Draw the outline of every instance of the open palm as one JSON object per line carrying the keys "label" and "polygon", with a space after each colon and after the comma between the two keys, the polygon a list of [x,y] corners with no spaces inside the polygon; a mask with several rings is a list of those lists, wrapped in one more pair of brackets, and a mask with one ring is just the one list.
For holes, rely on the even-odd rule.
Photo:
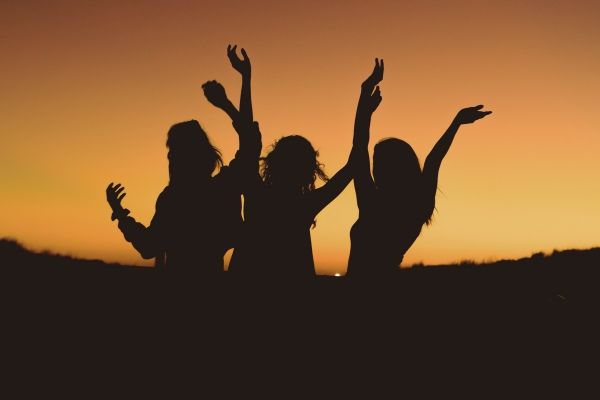
{"label": "open palm", "polygon": [[379,60],[377,57],[375,60],[375,65],[373,70],[371,74],[363,83],[363,87],[373,88],[379,83],[383,80],[384,68],[384,63],[383,59]]}
{"label": "open palm", "polygon": [[115,185],[112,181],[108,186],[106,190],[106,196],[107,200],[113,212],[112,220],[116,219],[119,216],[126,215],[130,212],[124,209],[121,204],[121,202],[126,195],[124,191],[125,189],[120,183]]}
{"label": "open palm", "polygon": [[485,106],[481,105],[465,108],[459,111],[455,118],[456,121],[461,124],[469,124],[474,122],[492,113],[492,111],[480,111]]}

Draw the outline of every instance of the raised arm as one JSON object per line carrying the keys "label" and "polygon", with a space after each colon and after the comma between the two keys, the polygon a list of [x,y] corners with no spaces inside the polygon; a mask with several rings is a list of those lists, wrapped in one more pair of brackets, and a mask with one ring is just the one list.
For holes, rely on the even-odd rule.
{"label": "raised arm", "polygon": [[350,158],[347,163],[330,179],[321,187],[313,191],[309,196],[309,205],[312,215],[315,216],[341,193],[351,181],[353,177]]}
{"label": "raised arm", "polygon": [[355,118],[354,134],[353,145],[359,148],[367,148],[370,137],[370,124],[372,115],[379,105],[382,100],[378,84],[383,80],[384,66],[384,62],[376,58],[373,71],[369,77],[362,83],[360,95]]}
{"label": "raised arm", "polygon": [[354,130],[353,148],[351,156],[353,160],[353,165],[354,185],[359,209],[367,203],[374,193],[375,189],[375,185],[371,174],[370,159],[368,148],[370,137],[370,127],[372,115],[379,105],[382,99],[378,83],[383,80],[384,64],[382,60],[375,59],[375,64],[374,69],[370,76],[363,82],[356,112]]}
{"label": "raised arm", "polygon": [[253,121],[253,115],[251,95],[251,65],[250,60],[244,48],[241,49],[241,53],[243,58],[239,58],[236,51],[237,45],[232,46],[228,44],[227,51],[227,55],[233,68],[241,74],[242,78],[242,83],[240,99],[239,111],[247,121]]}
{"label": "raised arm", "polygon": [[314,191],[312,195],[312,204],[314,215],[319,212],[340,194],[353,178],[358,179],[359,183],[355,182],[355,188],[359,205],[365,202],[362,199],[368,191],[374,190],[374,184],[371,176],[368,149],[370,123],[372,114],[376,109],[382,100],[379,89],[376,85],[383,79],[383,60],[376,59],[375,66],[372,74],[363,82],[355,119],[353,145],[348,162],[322,187]]}
{"label": "raised arm", "polygon": [[490,114],[492,111],[481,111],[483,105],[465,108],[459,111],[449,127],[435,145],[427,157],[423,168],[425,197],[427,203],[426,214],[431,216],[435,202],[435,196],[437,189],[439,171],[442,162],[447,153],[450,148],[456,134],[461,125],[466,124],[470,124]]}
{"label": "raised arm", "polygon": [[146,227],[129,216],[129,210],[122,208],[121,201],[125,196],[124,187],[120,184],[115,185],[111,182],[106,189],[107,200],[112,210],[111,220],[118,220],[118,226],[127,241],[131,243],[144,259],[159,257],[164,253],[164,246],[160,239],[161,209],[161,195],[157,201],[156,210],[155,214],[149,226]]}
{"label": "raised arm", "polygon": [[234,127],[239,137],[239,150],[236,154],[235,160],[229,165],[246,177],[255,181],[255,176],[258,172],[258,164],[262,146],[261,135],[258,124],[249,119],[239,111],[235,107],[231,101],[227,97],[225,90],[221,84],[213,80],[207,82],[202,86],[205,96],[210,103],[224,111],[231,119]]}
{"label": "raised arm", "polygon": [[258,159],[261,149],[261,136],[257,124],[253,123],[252,119],[248,119],[246,115],[236,109],[232,102],[228,98],[224,88],[221,84],[214,80],[204,83],[202,86],[205,96],[210,103],[224,111],[231,119],[234,127],[239,136],[240,144],[240,152],[246,153],[250,153]]}
{"label": "raised arm", "polygon": [[243,117],[242,113],[237,109],[229,99],[223,86],[215,80],[205,82],[202,86],[206,99],[212,104],[226,113],[231,119],[233,123],[242,123]]}

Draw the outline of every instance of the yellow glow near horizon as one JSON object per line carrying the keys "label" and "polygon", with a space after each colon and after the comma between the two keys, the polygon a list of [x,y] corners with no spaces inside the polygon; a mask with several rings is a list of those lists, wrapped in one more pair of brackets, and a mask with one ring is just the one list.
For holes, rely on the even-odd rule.
{"label": "yellow glow near horizon", "polygon": [[[525,256],[539,250],[592,246],[600,244],[600,131],[599,94],[600,72],[600,3],[563,1],[507,1],[496,4],[476,2],[383,1],[281,2],[276,1],[168,2],[78,4],[64,0],[45,4],[24,1],[0,5],[2,63],[0,77],[2,104],[0,108],[0,173],[1,191],[0,236],[15,237],[30,247],[107,260],[143,264],[141,259],[111,221],[103,190],[110,181],[122,182],[127,188],[126,205],[140,222],[149,223],[157,196],[167,183],[166,132],[174,122],[197,118],[229,161],[235,152],[238,140],[227,118],[205,101],[199,85],[209,79],[221,80],[233,100],[239,97],[240,80],[224,55],[228,42],[247,48],[253,64],[253,94],[255,118],[260,121],[265,149],[279,136],[294,133],[306,136],[318,150],[330,176],[344,164],[351,146],[353,120],[360,84],[371,70],[374,56],[386,59],[385,79],[381,86],[383,102],[373,119],[372,144],[385,137],[398,136],[411,143],[422,161],[460,108],[481,103],[494,112],[490,117],[462,128],[442,166],[434,225],[425,229],[405,258],[405,264],[450,262],[465,259],[484,260]],[[319,215],[311,240],[319,273],[344,271],[349,249],[349,230],[358,215],[352,185]]]}

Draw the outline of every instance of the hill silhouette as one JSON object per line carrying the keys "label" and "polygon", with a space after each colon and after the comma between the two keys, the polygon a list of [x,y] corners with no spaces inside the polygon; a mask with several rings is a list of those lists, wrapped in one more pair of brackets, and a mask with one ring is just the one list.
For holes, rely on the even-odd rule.
{"label": "hill silhouette", "polygon": [[[99,272],[111,270],[125,271],[138,270],[147,270],[152,268],[116,263],[109,263],[96,259],[84,259],[47,251],[38,252],[28,249],[16,240],[3,237],[0,241],[0,262],[7,268],[10,263],[14,268],[18,265],[24,268],[45,268],[50,270],[57,268],[83,267],[89,270],[95,270]],[[600,260],[600,246],[588,249],[555,250],[551,253],[537,252],[530,256],[517,259],[505,259],[489,262],[478,263],[471,260],[467,260],[455,263],[447,264],[426,265],[421,263],[404,268],[399,272],[417,271],[423,268],[434,269],[458,269],[512,267],[558,267],[568,265],[576,265],[594,267]]]}
{"label": "hill silhouette", "polygon": [[350,279],[324,276],[301,284],[233,280],[225,274],[220,282],[177,281],[150,268],[133,267],[28,250],[13,240],[0,240],[0,308],[3,318],[3,343],[11,344],[5,360],[54,372],[56,359],[69,366],[70,378],[84,381],[111,371],[113,375],[129,376],[132,364],[145,374],[177,368],[190,374],[187,364],[207,365],[215,371],[228,371],[259,380],[263,366],[275,371],[278,380],[309,365],[328,375],[333,369],[362,371],[402,362],[419,371],[430,366],[431,359],[448,364],[471,363],[471,371],[487,374],[474,366],[530,372],[556,373],[556,363],[573,363],[573,349],[595,343],[594,317],[600,304],[597,287],[600,249],[555,251],[551,254],[538,253],[526,258],[482,264],[466,262],[454,265],[406,268],[384,281],[355,281]]}
{"label": "hill silhouette", "polygon": [[[477,263],[469,261],[453,264],[430,266],[419,264],[399,270],[395,276],[387,277],[385,281],[352,279],[344,277],[320,276],[312,283],[303,283],[300,287],[310,286],[313,295],[317,295],[322,300],[332,300],[341,294],[353,300],[353,290],[368,291],[377,296],[384,293],[400,301],[406,301],[411,298],[420,305],[452,301],[463,303],[509,305],[541,304],[547,307],[563,306],[567,304],[586,304],[600,302],[597,287],[600,264],[600,247],[583,250],[556,250],[550,254],[536,253],[531,256],[513,260],[503,260],[487,263]],[[116,289],[123,286],[123,295],[133,295],[135,290],[147,289],[146,285],[161,286],[164,294],[169,288],[178,293],[183,285],[189,293],[199,290],[217,290],[213,282],[179,282],[174,278],[160,274],[152,268],[108,263],[98,260],[88,260],[47,252],[35,252],[27,249],[13,239],[0,239],[0,265],[5,282],[11,281],[18,287],[22,286],[34,291],[31,295],[35,299],[37,289],[42,293],[51,288],[62,291],[85,287],[88,295],[102,288]],[[229,297],[234,298],[241,292],[248,291],[252,293],[255,287],[262,288],[251,297],[260,297],[264,290],[287,291],[291,288],[300,289],[294,283],[265,280],[247,282],[229,277],[226,272],[217,285],[219,291],[230,292]],[[285,295],[292,296],[293,290]]]}
{"label": "hill silhouette", "polygon": [[[78,268],[80,270],[85,267],[84,271],[99,270],[123,270],[127,268],[135,268],[137,267],[113,263],[109,263],[99,260],[82,259],[70,256],[53,253],[48,251],[36,252],[26,248],[15,239],[0,239],[0,262],[4,269],[4,273],[17,272],[21,269],[35,270],[39,269],[42,272],[51,272],[60,273],[62,269]],[[77,273],[82,271],[73,270],[72,272]]]}

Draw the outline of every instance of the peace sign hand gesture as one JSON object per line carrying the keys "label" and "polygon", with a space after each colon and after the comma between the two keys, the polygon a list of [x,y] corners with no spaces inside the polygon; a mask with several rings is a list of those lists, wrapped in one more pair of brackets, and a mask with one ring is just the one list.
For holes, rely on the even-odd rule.
{"label": "peace sign hand gesture", "polygon": [[383,59],[379,60],[377,57],[375,60],[375,65],[373,70],[370,76],[364,81],[362,85],[363,89],[371,90],[372,91],[375,86],[383,80],[384,68],[384,63]]}

